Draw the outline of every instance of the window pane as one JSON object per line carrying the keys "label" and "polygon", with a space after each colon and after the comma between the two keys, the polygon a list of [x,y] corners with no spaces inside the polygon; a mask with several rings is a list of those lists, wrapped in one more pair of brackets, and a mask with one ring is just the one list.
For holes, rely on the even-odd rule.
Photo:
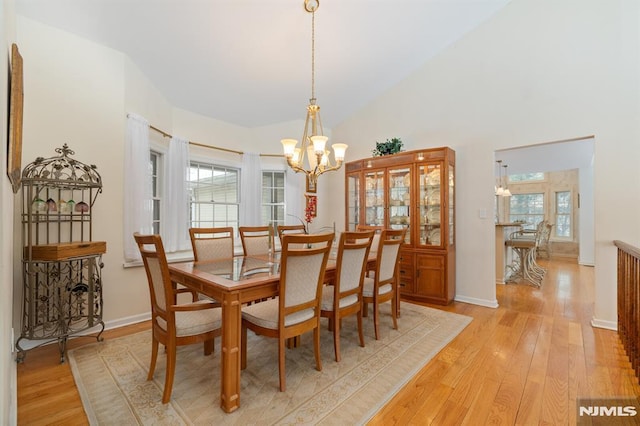
{"label": "window pane", "polygon": [[159,221],[160,217],[160,200],[153,200],[152,206],[153,210],[152,215],[154,221]]}
{"label": "window pane", "polygon": [[570,221],[570,216],[566,215],[556,217],[556,235],[560,237],[571,237],[570,228],[571,230]]}
{"label": "window pane", "polygon": [[510,197],[509,205],[510,209],[510,220],[513,222],[520,221],[525,223],[524,228],[530,229],[534,229],[538,223],[544,219],[544,194],[540,193],[536,193],[532,194],[515,194]]}
{"label": "window pane", "polygon": [[272,187],[273,185],[273,173],[269,172],[264,172],[262,176],[262,187],[265,188]]}
{"label": "window pane", "polygon": [[226,226],[238,227],[239,197],[239,170],[205,163],[191,162],[189,178],[189,186],[191,201],[191,226],[197,227]]}
{"label": "window pane", "polygon": [[571,213],[571,199],[569,190],[564,192],[556,192],[556,205],[558,213],[566,214]]}
{"label": "window pane", "polygon": [[284,224],[285,208],[285,173],[281,171],[263,171],[262,192],[262,217],[263,225],[271,224],[275,225]]}
{"label": "window pane", "polygon": [[280,203],[284,204],[285,200],[284,196],[285,198],[284,188],[279,188],[281,189],[275,189],[275,193],[274,202],[276,203]]}
{"label": "window pane", "polygon": [[518,182],[535,181],[539,181],[544,180],[544,173],[542,172],[535,172],[537,173],[515,174],[508,175],[508,180],[511,182]]}
{"label": "window pane", "polygon": [[155,234],[160,233],[161,209],[161,205],[160,186],[161,178],[158,174],[160,169],[159,166],[161,153],[160,154],[151,150],[149,160],[149,171],[151,175],[152,213],[152,229]]}
{"label": "window pane", "polygon": [[556,201],[556,226],[555,230],[556,236],[569,238],[572,236],[571,229],[572,206],[571,199],[571,191],[563,191],[561,192],[556,192],[555,203]]}

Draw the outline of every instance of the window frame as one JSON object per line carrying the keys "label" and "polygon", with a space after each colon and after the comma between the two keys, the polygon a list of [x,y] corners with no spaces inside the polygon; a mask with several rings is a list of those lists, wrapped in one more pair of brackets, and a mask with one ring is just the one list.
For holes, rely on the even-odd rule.
{"label": "window frame", "polygon": [[[261,172],[261,193],[262,191],[261,203],[262,221],[264,226],[272,225],[275,227],[282,225],[286,224],[287,205],[286,201],[287,197],[287,192],[286,188],[287,180],[287,175],[285,170],[279,170],[263,169]],[[282,188],[283,192],[283,197],[282,202],[279,203],[275,202],[265,203],[265,190],[273,191],[281,188],[276,186],[265,187],[264,178],[266,173],[271,174],[273,180],[275,180],[275,174],[281,174],[283,179],[283,184]],[[279,220],[274,219],[273,210],[279,206],[283,206],[283,217]],[[269,211],[268,218],[264,218],[265,207],[268,207]],[[272,200],[275,198],[272,194],[269,198]]]}
{"label": "window frame", "polygon": [[[212,171],[212,181],[215,169],[233,170],[237,173],[236,185],[236,202],[232,203],[226,202],[216,202],[218,201],[204,202],[200,201],[197,203],[211,204],[214,214],[214,218],[211,225],[202,225],[202,220],[194,221],[193,209],[194,201],[193,195],[190,190],[189,212],[189,227],[209,227],[230,226],[234,228],[234,232],[237,237],[240,217],[241,191],[241,178],[242,180],[241,166],[236,164],[232,164],[222,161],[218,161],[209,157],[202,157],[190,156],[190,169],[196,163],[200,165],[210,166]],[[216,224],[215,215],[215,207],[222,205],[227,206],[234,205],[236,210],[236,221],[225,220],[223,224]],[[189,187],[192,181],[189,181]]]}
{"label": "window frame", "polygon": [[[573,241],[574,239],[574,192],[570,189],[557,189],[553,191],[554,200],[553,207],[554,224],[553,237],[558,240]],[[558,204],[558,194],[563,193],[569,193],[569,213],[559,213]],[[558,217],[563,216],[568,217],[569,223],[569,236],[559,235],[558,232]]]}
{"label": "window frame", "polygon": [[[531,223],[527,222],[523,229],[531,229],[535,230],[538,223],[544,220],[546,215],[547,201],[547,196],[546,191],[533,191],[529,192],[521,192],[513,194],[509,197],[508,208],[508,216],[510,222],[514,222],[523,219],[514,218],[513,215],[520,216],[535,217],[539,217],[539,220],[535,221],[535,223]],[[517,197],[522,196],[530,196],[533,195],[540,195],[542,198],[542,212],[538,214],[539,213],[528,213],[524,214],[512,212],[512,200]]]}
{"label": "window frame", "polygon": [[[151,169],[152,200],[152,227],[154,234],[160,234],[163,228],[162,224],[163,216],[163,195],[165,174],[164,165],[166,150],[159,149],[156,145],[152,144],[150,147],[149,158],[149,166],[151,167],[151,157],[156,156],[156,168],[155,181],[154,178],[153,170]],[[158,219],[155,219],[157,213]],[[158,211],[156,213],[156,206]]]}

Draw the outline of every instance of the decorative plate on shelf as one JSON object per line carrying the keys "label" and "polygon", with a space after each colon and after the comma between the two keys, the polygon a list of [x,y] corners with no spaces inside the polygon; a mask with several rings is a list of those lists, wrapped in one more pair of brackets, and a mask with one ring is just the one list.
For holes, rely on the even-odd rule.
{"label": "decorative plate on shelf", "polygon": [[440,245],[440,229],[435,229],[429,232],[429,234],[428,239],[429,237],[429,242],[434,245]]}
{"label": "decorative plate on shelf", "polygon": [[366,189],[370,190],[374,189],[374,180],[372,178],[368,178],[367,176],[366,181]]}
{"label": "decorative plate on shelf", "polygon": [[430,205],[436,205],[440,204],[440,189],[438,188],[433,188],[428,191],[427,196],[427,204]]}
{"label": "decorative plate on shelf", "polygon": [[431,208],[427,213],[426,217],[429,224],[439,224],[440,222],[440,209],[438,208]]}
{"label": "decorative plate on shelf", "polygon": [[436,185],[440,183],[440,171],[439,169],[435,169],[426,175],[425,180],[425,184],[428,185]]}
{"label": "decorative plate on shelf", "polygon": [[403,181],[403,183],[405,187],[409,187],[410,185],[410,174],[408,173],[404,176]]}

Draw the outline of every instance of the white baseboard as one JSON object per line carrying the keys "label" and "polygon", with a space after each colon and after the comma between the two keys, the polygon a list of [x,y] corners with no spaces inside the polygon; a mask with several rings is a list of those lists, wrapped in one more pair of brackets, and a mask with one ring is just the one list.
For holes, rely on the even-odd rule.
{"label": "white baseboard", "polygon": [[492,308],[498,308],[499,306],[497,300],[489,301],[491,300],[473,298],[464,296],[460,296],[456,295],[454,299],[456,302],[460,302],[472,304]]}
{"label": "white baseboard", "polygon": [[602,320],[596,318],[592,318],[591,323],[592,327],[607,329],[611,330],[616,331],[618,330],[616,321],[612,321]]}

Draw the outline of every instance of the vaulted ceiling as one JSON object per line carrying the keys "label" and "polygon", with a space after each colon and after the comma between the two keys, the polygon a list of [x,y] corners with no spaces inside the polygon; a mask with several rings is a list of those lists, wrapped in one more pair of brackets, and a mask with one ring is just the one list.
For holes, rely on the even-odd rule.
{"label": "vaulted ceiling", "polygon": [[[16,0],[16,11],[20,15],[78,35],[122,52],[131,59],[174,106],[245,127],[255,127],[304,118],[305,109],[311,94],[311,15],[303,9],[303,0]],[[315,19],[315,92],[325,127],[332,127],[404,78],[508,4],[510,0],[321,0]]]}

